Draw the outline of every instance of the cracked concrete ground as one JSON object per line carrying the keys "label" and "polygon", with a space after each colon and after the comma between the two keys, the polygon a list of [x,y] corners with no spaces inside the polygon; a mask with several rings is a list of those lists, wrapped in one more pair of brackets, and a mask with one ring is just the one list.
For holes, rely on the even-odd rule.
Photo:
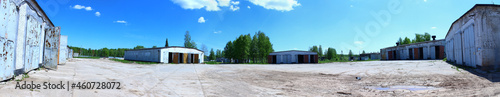
{"label": "cracked concrete ground", "polygon": [[[224,65],[184,64],[156,64],[152,65],[128,64],[116,62],[105,59],[81,59],[75,58],[70,60],[64,65],[59,65],[57,70],[51,70],[47,71],[43,70],[33,71],[29,73],[29,77],[23,81],[38,83],[49,82],[53,83],[66,82],[121,82],[121,89],[80,89],[50,90],[44,89],[26,90],[15,89],[17,81],[10,81],[0,85],[0,92],[1,96],[34,96],[57,97],[80,96],[174,96],[200,97],[210,97],[227,96],[231,97],[248,96],[500,96],[500,83],[490,81],[500,77],[494,76],[488,79],[477,76],[464,70],[457,70],[447,63],[437,60],[411,61],[385,61],[351,62],[320,64],[297,64],[263,65],[234,64]],[[400,89],[388,91],[374,89],[369,87],[380,87],[401,86],[399,85],[414,86],[427,86],[437,88],[432,90],[424,90],[412,91],[404,89]],[[361,80],[354,79],[361,76]]]}

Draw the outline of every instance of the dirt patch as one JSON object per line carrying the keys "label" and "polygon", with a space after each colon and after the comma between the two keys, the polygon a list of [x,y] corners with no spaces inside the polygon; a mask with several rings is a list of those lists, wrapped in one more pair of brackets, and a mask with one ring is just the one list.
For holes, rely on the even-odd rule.
{"label": "dirt patch", "polygon": [[[340,73],[336,74],[320,73],[294,72],[274,71],[245,69],[241,70],[235,70],[235,72],[229,73],[221,73],[213,72],[205,75],[210,76],[221,83],[215,88],[220,87],[231,88],[231,86],[227,86],[225,85],[237,84],[241,84],[252,92],[264,92],[257,89],[252,89],[255,87],[266,88],[262,90],[280,91],[274,95],[299,96],[438,96],[461,95],[476,96],[499,95],[494,91],[473,91],[482,89],[489,90],[486,88],[494,88],[499,84],[495,84],[485,79],[469,74],[442,75],[438,74],[428,75],[403,75],[373,74],[369,76],[364,76],[357,79],[358,75],[353,75]],[[431,90],[422,90],[418,91],[402,90],[387,91],[371,89],[366,87],[373,86],[381,87],[396,86],[398,85],[421,86],[429,86],[436,87],[439,89]],[[217,75],[219,74],[223,74],[223,76]],[[225,91],[229,93],[233,91]],[[234,95],[226,95],[229,96],[236,96]],[[271,91],[269,95],[273,94]]]}

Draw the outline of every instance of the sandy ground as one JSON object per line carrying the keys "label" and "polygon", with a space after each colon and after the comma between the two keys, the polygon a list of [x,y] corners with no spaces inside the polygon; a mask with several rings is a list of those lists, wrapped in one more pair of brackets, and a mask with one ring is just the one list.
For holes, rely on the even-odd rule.
{"label": "sandy ground", "polygon": [[[57,70],[40,70],[29,72],[29,77],[20,82],[41,84],[45,82],[58,83],[63,82],[64,84],[68,83],[89,82],[121,82],[121,89],[70,89],[58,89],[54,90],[46,89],[15,89],[17,81],[9,81],[0,84],[0,94],[2,97],[13,96],[35,96],[56,97],[81,96],[85,97],[102,96],[162,96],[213,97],[266,96],[382,96],[494,96],[500,96],[500,82],[498,82],[500,74],[491,74],[486,77],[481,77],[465,70],[458,70],[451,68],[453,66],[439,60],[411,61],[380,61],[358,62],[331,63],[325,64],[292,64],[270,65],[242,65],[238,64],[230,65],[179,64],[161,64],[151,65],[129,64],[120,63],[104,59],[79,59],[75,58],[70,60],[64,65],[59,65]],[[426,87],[432,89],[412,90],[416,87]],[[398,86],[414,88],[393,88]],[[394,87],[385,91],[384,88]],[[360,80],[355,78],[360,76]]]}

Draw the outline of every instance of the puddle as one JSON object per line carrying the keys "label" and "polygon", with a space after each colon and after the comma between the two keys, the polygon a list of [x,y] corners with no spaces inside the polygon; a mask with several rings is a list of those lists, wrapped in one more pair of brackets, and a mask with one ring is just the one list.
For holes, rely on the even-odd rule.
{"label": "puddle", "polygon": [[366,87],[368,88],[377,90],[388,91],[392,91],[400,89],[403,89],[413,91],[425,90],[429,90],[440,89],[438,88],[426,86],[390,86],[388,87]]}

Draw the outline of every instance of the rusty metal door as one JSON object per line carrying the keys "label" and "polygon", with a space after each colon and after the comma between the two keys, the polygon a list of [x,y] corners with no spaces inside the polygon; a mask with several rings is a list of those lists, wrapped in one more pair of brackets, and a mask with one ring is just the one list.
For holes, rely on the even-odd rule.
{"label": "rusty metal door", "polygon": [[44,48],[44,67],[46,68],[53,69],[57,69],[57,65],[59,60],[58,61],[59,47],[60,31],[60,27],[56,27],[52,28],[48,28],[45,35]]}
{"label": "rusty metal door", "polygon": [[14,76],[15,65],[14,60],[15,60],[14,56],[15,50],[16,41],[16,37],[18,26],[18,11],[15,4],[9,0],[1,0],[0,3],[0,56],[0,80],[5,80]]}
{"label": "rusty metal door", "polygon": [[[41,36],[39,36],[41,32],[40,29],[41,29],[41,25],[39,21],[38,21],[36,17],[30,15],[28,19],[26,36],[24,56],[24,67],[25,71],[27,71],[38,68],[39,66],[39,57],[38,59],[40,52],[40,46],[39,44]],[[21,33],[23,32],[19,32],[17,33]]]}
{"label": "rusty metal door", "polygon": [[194,54],[194,63],[199,63],[199,54]]}
{"label": "rusty metal door", "polygon": [[179,53],[173,53],[173,63],[179,63]]}

